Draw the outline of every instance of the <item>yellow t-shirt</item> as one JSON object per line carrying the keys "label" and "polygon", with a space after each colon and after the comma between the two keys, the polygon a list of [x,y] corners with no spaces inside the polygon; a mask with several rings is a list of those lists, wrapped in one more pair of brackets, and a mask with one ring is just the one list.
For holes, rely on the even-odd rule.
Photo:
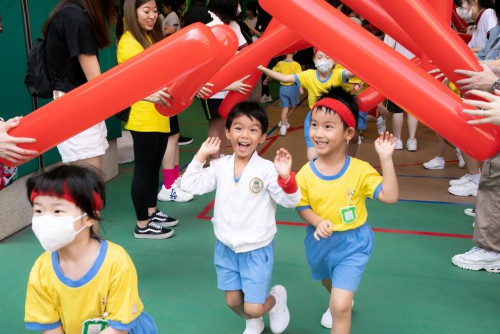
{"label": "yellow t-shirt", "polygon": [[308,103],[310,109],[317,101],[317,99],[321,94],[326,92],[330,87],[335,86],[339,86],[343,84],[343,70],[333,70],[329,77],[323,81],[319,77],[317,71],[311,69],[295,74],[295,80],[296,84],[303,87],[307,90],[308,94]]}
{"label": "yellow t-shirt", "polygon": [[[369,86],[359,78],[357,77],[353,77],[349,79],[347,83],[342,83],[342,87],[349,92],[354,95],[357,95],[364,91]],[[336,71],[337,70],[341,70],[345,69],[342,65],[337,63],[335,66]]]}
{"label": "yellow t-shirt", "polygon": [[103,318],[110,322],[110,326],[114,327],[113,322],[117,322],[125,328],[143,312],[143,305],[138,294],[138,285],[136,269],[130,257],[122,247],[111,242],[102,240],[98,257],[89,272],[78,281],[74,281],[64,276],[60,270],[57,253],[46,252],[39,257],[31,270],[28,283],[25,310],[25,320],[27,329],[42,330],[48,330],[62,325],[65,334],[80,334],[82,330],[82,323],[88,319]]}
{"label": "yellow t-shirt", "polygon": [[313,161],[308,162],[297,174],[296,178],[301,191],[302,197],[296,209],[298,212],[308,209],[312,209],[317,215],[333,223],[333,231],[344,231],[354,229],[362,225],[366,222],[368,216],[365,203],[366,198],[377,198],[381,188],[382,176],[368,163],[358,159],[347,156],[346,161],[341,171],[335,175],[323,175],[316,168]]}
{"label": "yellow t-shirt", "polygon": [[[282,60],[284,61],[280,61],[273,67],[273,71],[274,71],[287,75],[291,75],[296,74],[302,72],[301,66],[298,62],[294,61]],[[280,82],[281,85],[286,86],[290,86],[294,84],[292,83],[284,82]]]}
{"label": "yellow t-shirt", "polygon": [[[157,111],[153,103],[144,101],[140,101],[131,105],[131,109],[129,118],[124,127],[129,130],[141,132],[157,132],[166,133],[170,132],[170,123],[169,118],[162,115]],[[117,60],[119,64],[124,62],[140,53],[144,51],[144,49],[140,43],[133,37],[130,31],[126,31],[121,37],[117,47]],[[143,79],[148,80],[145,76]]]}

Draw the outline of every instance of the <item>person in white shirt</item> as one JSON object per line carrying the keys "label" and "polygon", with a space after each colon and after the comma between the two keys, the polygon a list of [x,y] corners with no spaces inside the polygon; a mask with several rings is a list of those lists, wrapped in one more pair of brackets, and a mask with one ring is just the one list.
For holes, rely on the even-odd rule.
{"label": "person in white shirt", "polygon": [[174,0],[162,0],[162,9],[166,16],[162,21],[162,30],[164,37],[172,34],[180,29],[180,22],[179,17],[176,12],[174,6]]}
{"label": "person in white shirt", "polygon": [[471,7],[471,17],[474,21],[475,25],[473,27],[471,40],[469,41],[468,45],[472,50],[474,52],[479,52],[486,44],[488,37],[488,32],[495,27],[498,23],[496,13],[494,9],[494,0],[474,0],[474,1]]}
{"label": "person in white shirt", "polygon": [[263,315],[269,313],[271,332],[280,334],[287,328],[290,318],[286,302],[287,298],[286,289],[280,285],[275,285],[270,290],[273,264],[273,240],[277,230],[275,217],[277,204],[290,208],[297,206],[301,196],[293,172],[291,172],[292,158],[288,151],[282,148],[278,150],[273,163],[260,157],[256,151],[257,146],[265,142],[268,125],[267,113],[255,102],[242,102],[235,105],[228,115],[226,126],[226,136],[232,146],[234,153],[212,161],[209,167],[203,168],[206,159],[214,152],[218,152],[221,141],[218,137],[209,137],[202,145],[185,172],[181,181],[182,188],[192,194],[199,195],[216,190],[213,223],[216,238],[215,263],[219,290],[225,291],[227,305],[237,314],[246,320],[246,333],[261,333],[264,328]]}

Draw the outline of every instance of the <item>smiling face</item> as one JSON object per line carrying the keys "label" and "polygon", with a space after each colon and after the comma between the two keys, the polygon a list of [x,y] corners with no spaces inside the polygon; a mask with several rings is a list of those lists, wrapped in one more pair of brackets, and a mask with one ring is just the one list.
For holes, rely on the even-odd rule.
{"label": "smiling face", "polygon": [[226,138],[230,141],[236,156],[240,159],[250,159],[257,146],[265,141],[266,137],[262,130],[261,124],[257,119],[244,115],[236,115],[233,120],[229,130],[226,129]]}
{"label": "smiling face", "polygon": [[153,30],[155,24],[158,17],[158,9],[156,3],[157,2],[153,0],[148,2],[147,2],[137,8],[136,13],[137,11],[137,18],[139,26],[143,32],[148,32]]}
{"label": "smiling face", "polygon": [[340,150],[342,150],[345,154],[346,146],[346,141],[352,139],[354,132],[353,128],[344,129],[344,124],[340,116],[333,112],[326,112],[324,108],[320,106],[320,108],[313,109],[311,116],[310,138],[319,155],[322,156],[327,156]]}

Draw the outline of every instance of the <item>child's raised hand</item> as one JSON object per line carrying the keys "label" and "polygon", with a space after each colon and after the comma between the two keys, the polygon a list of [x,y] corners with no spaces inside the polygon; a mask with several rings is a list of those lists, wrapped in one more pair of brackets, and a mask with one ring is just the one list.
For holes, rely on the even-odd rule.
{"label": "child's raised hand", "polygon": [[314,234],[314,238],[319,241],[321,236],[321,238],[325,238],[329,237],[332,233],[333,225],[330,221],[326,220],[322,220],[317,226]]}
{"label": "child's raised hand", "polygon": [[276,156],[274,160],[274,164],[277,171],[281,179],[286,179],[290,176],[290,172],[292,164],[292,157],[290,153],[285,149],[284,148],[280,148],[277,152]]}
{"label": "child's raised hand", "polygon": [[212,94],[212,90],[209,88],[214,86],[214,84],[212,83],[207,82],[197,93],[196,95],[197,97],[202,99],[206,99]]}
{"label": "child's raised hand", "polygon": [[209,156],[218,153],[220,148],[221,142],[220,138],[218,137],[209,137],[201,146],[196,155],[197,160],[201,163],[204,163]]}
{"label": "child's raised hand", "polygon": [[391,158],[395,148],[395,145],[397,138],[388,132],[384,133],[381,133],[377,139],[375,141],[375,148],[380,158]]}

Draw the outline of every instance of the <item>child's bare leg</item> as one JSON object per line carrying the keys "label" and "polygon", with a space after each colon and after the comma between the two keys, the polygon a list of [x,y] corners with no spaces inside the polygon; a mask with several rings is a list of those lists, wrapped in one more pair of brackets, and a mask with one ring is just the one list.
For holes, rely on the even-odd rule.
{"label": "child's bare leg", "polygon": [[332,286],[332,280],[330,279],[321,279],[322,285],[325,287],[329,294],[331,294]]}
{"label": "child's bare leg", "polygon": [[360,130],[356,129],[355,133],[353,137],[349,142],[347,150],[348,155],[352,157],[355,157],[357,152],[358,146],[358,139],[360,134]]}
{"label": "child's bare leg", "polygon": [[240,316],[245,319],[255,318],[259,318],[266,314],[275,306],[276,302],[274,296],[270,295],[266,300],[264,304],[257,304],[244,302],[242,290],[238,290],[236,291],[226,291],[226,303],[234,312]]}
{"label": "child's bare leg", "polygon": [[332,315],[333,320],[333,324],[331,332],[333,334],[349,334],[351,326],[352,304],[354,293],[351,291],[340,289],[333,287],[331,291],[330,304],[330,308]]}
{"label": "child's bare leg", "polygon": [[445,141],[443,137],[437,133],[436,132],[437,148],[437,156],[440,157],[444,157],[446,145]]}
{"label": "child's bare leg", "polygon": [[231,291],[225,291],[226,298],[226,302],[227,306],[233,310],[233,312],[234,312],[245,319],[249,318],[244,312],[243,292],[240,290],[233,291],[235,290]]}
{"label": "child's bare leg", "polygon": [[220,158],[221,153],[223,153],[225,149],[226,142],[225,127],[225,119],[221,118],[216,118],[209,120],[208,128],[208,132],[207,136],[210,137],[216,137],[220,138],[221,142],[220,148],[219,152],[211,156],[211,159],[216,159]]}
{"label": "child's bare leg", "polygon": [[287,124],[287,120],[288,116],[289,107],[284,107],[282,108],[281,119],[281,123],[282,125],[286,125]]}

